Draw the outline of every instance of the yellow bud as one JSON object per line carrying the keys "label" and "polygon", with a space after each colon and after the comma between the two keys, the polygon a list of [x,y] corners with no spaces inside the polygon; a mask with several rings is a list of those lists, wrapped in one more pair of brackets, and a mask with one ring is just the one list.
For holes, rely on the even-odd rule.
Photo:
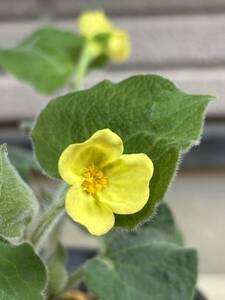
{"label": "yellow bud", "polygon": [[123,62],[124,61],[129,57],[130,53],[130,41],[129,36],[126,32],[119,30],[115,30],[113,31],[108,43],[108,56],[115,60],[119,62]]}
{"label": "yellow bud", "polygon": [[104,33],[108,33],[112,31],[112,25],[107,17],[104,12],[100,11],[96,11],[94,12],[86,12],[82,14],[79,18],[78,23],[79,29],[82,35],[89,39],[93,38],[95,35]]}

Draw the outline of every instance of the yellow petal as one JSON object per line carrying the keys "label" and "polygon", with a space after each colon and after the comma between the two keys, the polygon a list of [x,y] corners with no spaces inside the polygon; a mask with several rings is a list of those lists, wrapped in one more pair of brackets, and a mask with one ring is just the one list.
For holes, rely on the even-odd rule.
{"label": "yellow petal", "polygon": [[92,196],[84,191],[82,187],[78,188],[74,186],[69,189],[69,190],[66,196],[66,210],[70,217],[75,221],[85,226],[91,234],[98,236],[102,235],[108,232],[114,225],[114,215],[111,208],[110,208],[105,204],[101,203],[96,199]]}
{"label": "yellow petal", "polygon": [[82,14],[79,18],[78,23],[79,29],[82,35],[88,38],[92,38],[96,35],[98,34],[107,33],[111,32],[112,28],[112,25],[107,17],[103,11],[95,11],[93,12],[86,12]]}
{"label": "yellow petal", "polygon": [[149,197],[149,182],[152,176],[153,172],[153,163],[147,155],[143,154],[130,154],[126,155],[123,155],[116,161],[106,166],[103,170],[104,175],[107,177],[108,182],[106,187],[102,191],[98,193],[99,200],[104,203],[111,207],[114,213],[121,214],[132,214],[142,209],[147,202]]}
{"label": "yellow petal", "polygon": [[67,183],[72,185],[80,182],[82,179],[81,175],[87,167],[94,164],[101,169],[103,167],[107,164],[117,159],[122,155],[123,149],[123,145],[122,141],[119,136],[108,129],[104,129],[98,131],[94,134],[86,142],[82,143],[73,144],[67,147],[61,155],[59,159],[58,167],[60,175]]}

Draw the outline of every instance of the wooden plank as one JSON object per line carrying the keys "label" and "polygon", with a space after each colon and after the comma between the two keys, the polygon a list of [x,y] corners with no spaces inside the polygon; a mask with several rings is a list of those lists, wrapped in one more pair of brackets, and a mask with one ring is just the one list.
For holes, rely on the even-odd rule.
{"label": "wooden plank", "polygon": [[[130,33],[133,47],[130,60],[123,64],[123,68],[129,68],[133,66],[158,68],[190,67],[220,66],[225,64],[225,53],[224,49],[225,41],[225,14],[220,15],[186,16],[178,16],[171,18],[167,16],[150,18],[151,17],[123,18],[114,18],[113,21],[116,26],[123,28]],[[20,22],[8,23],[2,22],[0,29],[0,46],[5,47],[14,45],[29,33],[44,24],[43,22]],[[75,25],[74,21],[59,21],[51,23],[70,29],[75,30]]]}
{"label": "wooden plank", "polygon": [[1,76],[0,79],[0,92],[1,96],[0,101],[0,122],[10,121],[21,120],[28,118],[33,118],[41,109],[43,107],[47,104],[47,97],[42,96],[37,94],[32,88],[26,85],[16,81],[16,80],[9,77],[5,77]]}
{"label": "wooden plank", "polygon": [[13,17],[14,18],[20,18],[33,17],[38,15],[39,9],[39,5],[38,0],[1,0],[0,5],[0,20],[9,18]]}
{"label": "wooden plank", "polygon": [[[225,298],[225,269],[222,274],[200,274],[198,282],[198,285],[199,287],[207,297],[207,299],[220,300],[224,300]],[[218,257],[216,253],[215,255]],[[209,256],[209,260],[211,259]]]}
{"label": "wooden plank", "polygon": [[185,245],[198,250],[199,258],[199,270],[203,273],[225,273],[225,260],[217,259],[224,256],[225,240],[220,236],[224,236],[225,221],[224,214],[225,209],[224,192],[224,186],[225,174],[224,169],[219,172],[215,171],[211,172],[203,172],[199,171],[189,172],[180,172],[166,196],[168,203],[172,210],[179,227],[183,233],[185,241]]}
{"label": "wooden plank", "polygon": [[[214,69],[202,70],[163,70],[159,71],[151,69],[147,72],[144,70],[135,70],[127,72],[94,72],[88,77],[86,86],[89,87],[99,82],[104,79],[109,79],[115,82],[117,82],[128,77],[136,74],[153,73],[157,73],[173,80],[177,86],[189,93],[196,93],[211,94],[217,97],[219,101],[213,101],[210,105],[208,111],[208,117],[225,117],[225,101],[224,97],[225,93],[225,69],[221,70]],[[39,95],[29,86],[20,82],[9,76],[0,76],[0,95],[1,93],[0,102],[0,122],[14,120],[20,120],[26,118],[32,118],[40,112],[41,108],[46,105],[50,98],[55,96],[47,96]]]}
{"label": "wooden plank", "polygon": [[41,26],[43,26],[43,23],[39,21],[3,21],[2,23],[1,21],[0,32],[0,47],[11,47],[15,46],[24,38],[35,30],[39,28]]}
{"label": "wooden plank", "polygon": [[202,12],[217,11],[225,10],[225,2],[222,0],[171,0],[122,0],[115,0],[111,1],[101,0],[59,0],[55,0],[52,9],[55,14],[61,16],[74,16],[75,12],[77,14],[84,10],[99,9],[103,9],[109,13],[122,15],[129,14],[151,14],[186,13]]}
{"label": "wooden plank", "polygon": [[43,14],[48,16],[73,17],[85,10],[91,10],[102,9],[112,15],[138,15],[175,14],[180,13],[184,14],[212,12],[218,12],[225,11],[225,2],[222,0],[169,0],[138,0],[140,1],[132,0],[115,0],[111,1],[99,0],[28,0],[2,0],[0,4],[0,17],[4,19],[9,18],[23,18],[35,16],[41,12]]}

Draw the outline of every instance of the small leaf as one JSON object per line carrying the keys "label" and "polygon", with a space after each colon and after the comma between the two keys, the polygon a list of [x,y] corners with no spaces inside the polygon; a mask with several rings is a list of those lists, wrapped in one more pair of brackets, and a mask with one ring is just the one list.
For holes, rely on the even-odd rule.
{"label": "small leaf", "polygon": [[34,195],[29,187],[21,178],[17,172],[11,164],[8,158],[7,153],[6,146],[2,145],[0,148],[0,235],[7,237],[17,237],[21,236],[24,230],[27,225],[31,220],[33,215],[37,209],[37,201]]}
{"label": "small leaf", "polygon": [[61,154],[68,145],[84,141],[99,129],[108,128],[120,135],[124,143],[126,153],[146,153],[152,160],[154,164],[154,173],[150,185],[150,198],[145,207],[137,214],[116,216],[116,225],[131,228],[151,215],[157,203],[162,200],[173,177],[179,161],[179,157],[193,145],[197,143],[200,137],[205,109],[211,97],[199,95],[189,95],[176,88],[173,83],[159,76],[152,75],[132,77],[117,84],[105,81],[88,90],[71,93],[50,102],[40,115],[33,130],[32,134],[37,160],[49,175],[58,178],[58,160]]}
{"label": "small leaf", "polygon": [[46,282],[46,271],[44,265],[39,257],[35,253],[32,247],[28,243],[24,243],[16,246],[15,245],[11,245],[5,241],[3,243],[0,239],[0,299],[9,300],[42,300],[44,299],[43,295]]}
{"label": "small leaf", "polygon": [[143,300],[189,300],[193,299],[197,277],[197,262],[196,251],[180,247],[181,241],[177,233],[177,229],[170,211],[166,205],[162,204],[158,209],[158,213],[153,220],[141,227],[135,232],[115,231],[105,237],[105,250],[101,257],[94,258],[88,262],[84,270],[84,281],[92,292],[97,296],[99,300],[123,300],[125,299],[134,300],[138,299]]}
{"label": "small leaf", "polygon": [[68,273],[66,269],[67,257],[66,253],[63,247],[59,244],[56,250],[48,260],[47,263],[48,273],[48,277],[49,281],[48,282],[48,286],[47,290],[49,295],[55,295],[63,290],[68,278]]}
{"label": "small leaf", "polygon": [[27,38],[20,44],[17,47],[9,49],[0,49],[0,65],[15,76],[20,80],[26,81],[34,86],[39,92],[46,93],[50,93],[62,87],[66,84],[73,74],[75,65],[79,57],[83,44],[83,38],[75,33],[47,27],[40,29]]}

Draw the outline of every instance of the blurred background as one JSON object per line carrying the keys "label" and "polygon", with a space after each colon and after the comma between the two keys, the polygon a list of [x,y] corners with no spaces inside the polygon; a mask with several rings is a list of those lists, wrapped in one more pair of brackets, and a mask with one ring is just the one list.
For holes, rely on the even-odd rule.
{"label": "blurred background", "polygon": [[[132,54],[129,61],[121,65],[109,65],[107,69],[101,72],[90,73],[86,86],[90,86],[105,78],[110,79],[115,82],[134,74],[157,73],[165,76],[174,81],[177,86],[189,93],[204,93],[213,95],[217,97],[217,101],[213,102],[208,109],[206,126],[200,147],[196,147],[184,158],[177,179],[168,193],[167,199],[184,234],[187,246],[199,249],[200,267],[199,285],[204,291],[209,300],[225,300],[225,102],[224,98],[225,92],[225,0],[88,0],[0,0],[0,47],[11,47],[32,31],[44,24],[52,24],[67,28],[76,30],[76,18],[83,10],[102,9],[111,17],[114,24],[130,32],[132,43]],[[29,149],[30,145],[28,135],[18,128],[19,121],[33,119],[51,97],[39,95],[28,85],[19,82],[9,75],[0,70],[0,143],[4,142]],[[94,249],[98,246],[96,240],[79,232],[71,223],[67,222],[60,237],[66,245]],[[43,178],[34,178],[34,184],[39,181]]]}

